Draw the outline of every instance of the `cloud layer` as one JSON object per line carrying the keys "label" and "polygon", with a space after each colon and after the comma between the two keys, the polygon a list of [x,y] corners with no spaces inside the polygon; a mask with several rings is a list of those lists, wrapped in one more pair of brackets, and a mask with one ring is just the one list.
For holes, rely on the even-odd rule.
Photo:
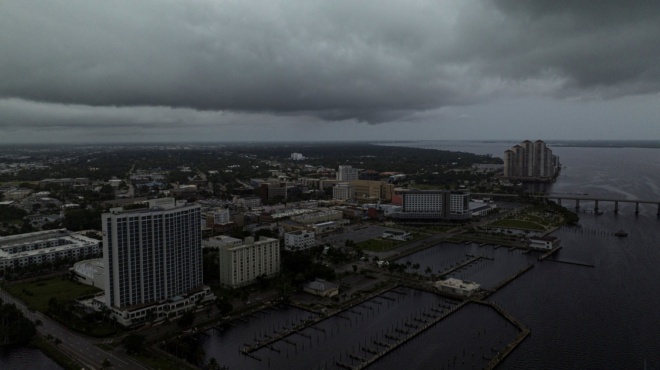
{"label": "cloud layer", "polygon": [[610,98],[660,92],[660,2],[581,1],[561,2],[548,0],[512,1],[340,1],[276,0],[264,2],[248,1],[138,1],[110,2],[75,0],[41,2],[26,0],[0,4],[0,98],[101,107],[152,107],[318,117],[324,120],[358,120],[374,123],[404,119],[420,111],[478,103],[502,96],[544,95]]}

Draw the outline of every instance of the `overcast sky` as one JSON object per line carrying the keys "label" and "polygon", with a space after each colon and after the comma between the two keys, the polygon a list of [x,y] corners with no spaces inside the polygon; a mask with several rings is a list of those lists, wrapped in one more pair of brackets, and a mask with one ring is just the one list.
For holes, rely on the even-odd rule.
{"label": "overcast sky", "polygon": [[106,1],[82,0],[0,0],[0,143],[281,140],[520,139],[660,139],[660,1],[454,0],[423,1],[349,0],[269,0],[265,1],[175,0]]}

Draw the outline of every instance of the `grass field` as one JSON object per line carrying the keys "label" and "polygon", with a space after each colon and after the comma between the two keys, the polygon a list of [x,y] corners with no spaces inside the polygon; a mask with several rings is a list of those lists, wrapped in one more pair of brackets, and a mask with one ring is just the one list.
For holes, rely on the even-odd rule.
{"label": "grass field", "polygon": [[5,286],[4,288],[17,298],[21,300],[32,309],[43,312],[47,311],[49,298],[53,297],[63,301],[77,298],[83,296],[97,293],[101,291],[100,289],[69,280],[64,275],[52,278],[25,283],[21,283]]}
{"label": "grass field", "polygon": [[500,220],[492,223],[488,226],[495,227],[499,227],[520,229],[527,230],[544,231],[545,227],[535,222],[522,220],[504,219],[506,220]]}
{"label": "grass field", "polygon": [[370,239],[356,244],[356,247],[366,251],[380,252],[389,250],[395,248],[404,242],[393,240],[385,240],[378,238],[376,239]]}

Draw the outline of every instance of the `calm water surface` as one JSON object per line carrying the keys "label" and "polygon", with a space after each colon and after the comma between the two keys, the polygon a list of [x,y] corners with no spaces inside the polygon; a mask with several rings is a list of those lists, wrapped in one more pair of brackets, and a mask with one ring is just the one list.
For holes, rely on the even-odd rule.
{"label": "calm water surface", "polygon": [[[581,227],[564,227],[553,234],[562,238],[563,249],[552,260],[538,261],[536,255],[490,246],[442,244],[408,257],[411,263],[420,263],[422,273],[428,265],[436,273],[475,254],[488,257],[453,273],[455,277],[476,281],[487,287],[495,285],[522,267],[534,263],[533,268],[491,296],[490,300],[505,309],[524,325],[531,328],[532,334],[500,365],[500,369],[644,369],[660,369],[660,222],[656,216],[657,206],[640,206],[640,215],[634,215],[634,205],[621,204],[618,216],[613,214],[613,204],[601,203],[598,207],[606,213],[601,215],[581,213]],[[284,306],[257,314],[222,330],[212,330],[198,339],[208,358],[213,357],[231,369],[333,369],[337,360],[355,366],[355,356],[369,356],[362,348],[376,340],[385,341],[408,323],[422,318],[436,309],[446,310],[457,303],[431,294],[399,287],[399,293],[389,292],[365,302],[337,317],[331,317],[310,328],[256,352],[261,361],[239,355],[239,349],[313,315],[305,311]],[[489,356],[516,336],[518,330],[488,307],[468,304],[374,364],[370,369],[481,369]],[[554,153],[559,155],[564,168],[557,182],[542,189],[550,193],[587,193],[594,196],[660,200],[660,149],[552,147]],[[411,146],[498,155],[516,143],[446,142],[404,143]],[[40,352],[19,347],[18,352],[0,352],[0,367],[12,369],[56,369],[56,364],[41,366]],[[629,231],[629,237],[619,238],[611,234],[618,229]],[[577,262],[595,266],[589,267],[562,263],[557,261]],[[593,204],[581,202],[582,209],[593,208]]]}
{"label": "calm water surface", "polygon": [[25,346],[12,346],[5,348],[0,348],[0,369],[15,370],[59,370],[63,369],[39,350]]}
{"label": "calm water surface", "polygon": [[[500,365],[500,369],[644,369],[660,369],[660,268],[660,222],[656,216],[657,206],[640,206],[640,215],[634,215],[634,205],[620,204],[620,213],[614,216],[612,204],[600,203],[603,215],[581,213],[580,227],[564,227],[553,233],[562,239],[563,249],[551,260],[537,261],[538,254],[472,244],[459,245],[443,243],[399,261],[420,264],[420,273],[430,267],[435,274],[474,256],[487,257],[454,272],[451,276],[475,281],[487,287],[495,285],[531,263],[535,267],[488,298],[506,310],[525,326],[531,328],[532,334]],[[495,351],[515,337],[518,331],[491,308],[469,304],[374,364],[372,369],[481,369]],[[660,150],[629,148],[587,148],[557,147],[553,149],[565,166],[557,182],[542,189],[550,193],[587,193],[594,196],[660,200]],[[281,351],[263,350],[259,353],[271,362],[236,357],[230,369],[329,369],[338,358],[345,361],[349,353],[359,354],[359,345],[392,329],[439,299],[427,293],[417,292],[406,297],[407,304],[400,303],[367,315],[363,322],[355,317],[341,325],[345,319],[334,318],[324,322],[331,335],[309,330],[310,339],[300,335],[295,341],[298,349],[307,340],[306,354],[296,353],[292,345],[280,343],[275,347]],[[205,340],[205,349],[210,356],[234,358],[239,350],[236,337],[230,333],[216,334]],[[425,142],[422,147],[497,155],[516,143],[453,143],[449,146]],[[241,335],[254,336],[256,328],[279,325],[277,319],[256,322]],[[612,234],[619,229],[627,230],[630,235],[623,239]],[[593,208],[593,204],[581,202],[582,209]],[[562,261],[582,263],[593,267],[562,263]]]}

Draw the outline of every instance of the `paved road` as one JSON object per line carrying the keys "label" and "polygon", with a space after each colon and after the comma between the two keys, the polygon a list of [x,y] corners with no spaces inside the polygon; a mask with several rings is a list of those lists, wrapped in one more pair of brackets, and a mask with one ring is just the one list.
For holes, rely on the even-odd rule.
{"label": "paved road", "polygon": [[43,324],[37,327],[38,334],[45,337],[49,334],[61,340],[61,342],[58,347],[64,353],[78,361],[89,369],[100,369],[103,361],[107,358],[112,365],[112,369],[120,369],[124,370],[139,369],[148,369],[139,363],[130,358],[121,347],[110,352],[102,350],[95,345],[97,343],[103,343],[102,339],[88,337],[75,333],[39,312],[29,312],[26,306],[20,301],[16,299],[7,292],[0,289],[0,296],[5,303],[13,303],[24,313],[26,317],[32,321],[40,320]]}

